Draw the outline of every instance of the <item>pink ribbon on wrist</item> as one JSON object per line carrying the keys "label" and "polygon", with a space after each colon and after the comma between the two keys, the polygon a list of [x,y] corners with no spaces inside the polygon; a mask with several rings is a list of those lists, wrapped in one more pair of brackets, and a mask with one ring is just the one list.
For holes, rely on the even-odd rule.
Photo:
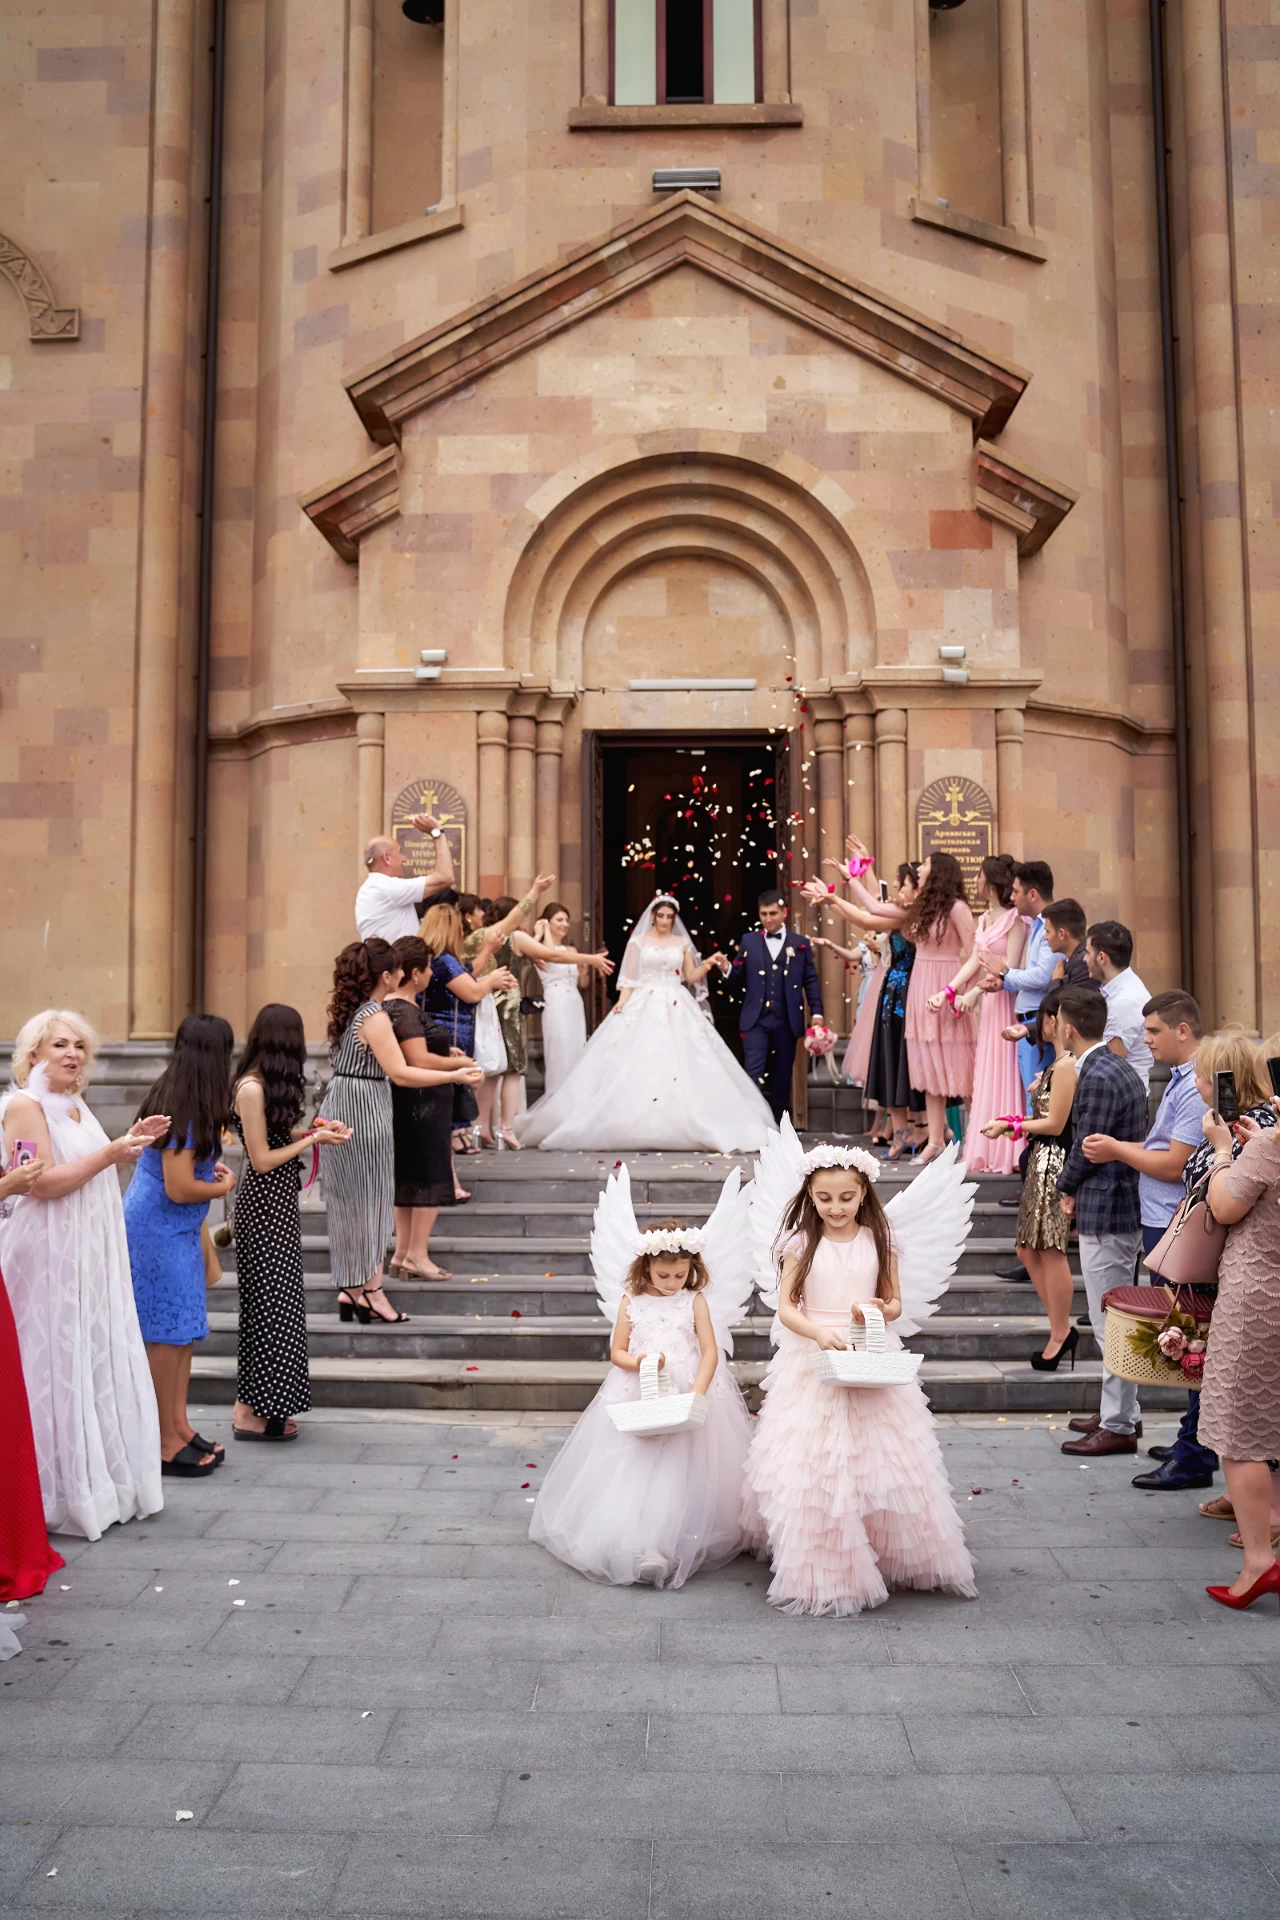
{"label": "pink ribbon on wrist", "polygon": [[953,1016],[959,1017],[959,1010],[956,1003],[957,999],[956,989],[949,984],[943,989],[944,995],[950,1006]]}
{"label": "pink ribbon on wrist", "polygon": [[319,1143],[313,1140],[311,1151],[311,1165],[309,1175],[302,1189],[304,1193],[310,1189],[317,1179],[320,1161],[320,1148]]}
{"label": "pink ribbon on wrist", "polygon": [[871,857],[850,857],[846,864],[849,877],[856,880],[861,878],[866,872],[870,870],[874,863]]}
{"label": "pink ribbon on wrist", "polygon": [[1015,1143],[1022,1138],[1024,1116],[1017,1114],[1009,1114],[1000,1117],[1002,1124],[1008,1125],[1011,1129]]}

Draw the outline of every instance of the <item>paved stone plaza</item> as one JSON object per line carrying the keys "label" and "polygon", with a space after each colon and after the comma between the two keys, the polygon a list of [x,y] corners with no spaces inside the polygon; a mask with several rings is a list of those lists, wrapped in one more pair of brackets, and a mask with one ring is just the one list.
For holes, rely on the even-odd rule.
{"label": "paved stone plaza", "polygon": [[[559,1567],[525,1539],[530,1499],[570,1418],[331,1413],[311,1416],[290,1450],[238,1445],[212,1480],[174,1486],[165,1514],[112,1532],[96,1546],[67,1541],[68,1569],[28,1611],[24,1653],[0,1669],[0,1912],[108,1916],[419,1916],[607,1920],[780,1920],[819,1913],[976,1920],[1240,1920],[1280,1909],[1280,1626],[1274,1610],[1225,1615],[1202,1592],[1237,1566],[1224,1526],[1199,1519],[1193,1495],[1139,1496],[1126,1459],[1081,1465],[1058,1454],[1058,1419],[944,1418],[941,1435],[978,1561],[980,1600],[905,1595],[851,1622],[793,1620],[767,1609],[765,1568],[746,1560],[675,1593],[598,1588]],[[200,1429],[230,1440],[225,1416],[202,1413]]]}

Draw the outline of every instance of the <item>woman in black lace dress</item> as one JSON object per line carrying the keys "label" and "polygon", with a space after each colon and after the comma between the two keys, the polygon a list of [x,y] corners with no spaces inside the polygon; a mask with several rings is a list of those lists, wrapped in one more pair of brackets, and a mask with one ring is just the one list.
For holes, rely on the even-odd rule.
{"label": "woman in black lace dress", "polygon": [[245,1163],[236,1191],[234,1219],[239,1303],[238,1396],[232,1413],[236,1439],[290,1441],[298,1432],[292,1416],[311,1406],[299,1200],[301,1158],[321,1145],[340,1146],[350,1138],[350,1129],[328,1121],[295,1138],[305,1103],[305,1036],[301,1018],[294,1008],[274,1003],[263,1007],[254,1021],[237,1069],[233,1092],[233,1123],[245,1149]]}

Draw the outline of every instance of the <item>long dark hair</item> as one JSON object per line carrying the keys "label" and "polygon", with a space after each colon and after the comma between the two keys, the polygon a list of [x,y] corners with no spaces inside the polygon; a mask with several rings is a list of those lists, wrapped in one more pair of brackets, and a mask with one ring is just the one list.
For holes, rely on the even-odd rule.
{"label": "long dark hair", "polygon": [[231,1025],[220,1016],[188,1015],[178,1027],[169,1064],[148,1091],[139,1108],[136,1119],[167,1113],[171,1122],[169,1134],[158,1146],[194,1151],[198,1162],[215,1154],[231,1118],[230,1075],[233,1035]]}
{"label": "long dark hair", "polygon": [[901,932],[916,945],[930,938],[941,940],[948,925],[952,908],[957,902],[966,900],[963,875],[955,856],[937,850],[930,855],[930,874],[922,884]]}
{"label": "long dark hair", "polygon": [[[787,1208],[775,1245],[775,1256],[781,1252],[792,1237],[798,1235],[802,1242],[790,1288],[790,1304],[798,1307],[817,1250],[824,1234],[823,1222],[811,1196],[811,1182],[817,1174],[841,1170],[817,1168],[811,1171]],[[891,1270],[892,1246],[889,1222],[872,1184],[855,1169],[848,1169],[864,1188],[857,1224],[870,1227],[875,1243],[878,1269],[876,1298],[892,1299]]]}
{"label": "long dark hair", "polygon": [[305,1104],[305,1033],[302,1018],[296,1009],[276,1002],[263,1006],[253,1022],[233,1077],[236,1084],[249,1074],[261,1081],[264,1097],[266,1130],[289,1132],[301,1118]]}
{"label": "long dark hair", "polygon": [[331,1045],[337,1045],[359,1006],[370,997],[381,975],[401,970],[394,948],[379,936],[352,943],[339,952],[334,965],[333,989],[328,1011],[328,1038]]}

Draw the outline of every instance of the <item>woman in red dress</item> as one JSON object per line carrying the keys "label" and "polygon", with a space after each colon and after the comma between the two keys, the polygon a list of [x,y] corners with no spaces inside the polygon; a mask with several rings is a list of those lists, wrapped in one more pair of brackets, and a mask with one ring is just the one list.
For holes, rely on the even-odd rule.
{"label": "woman in red dress", "polygon": [[[24,1377],[15,1323],[3,1279],[0,1274],[0,1604],[41,1594],[50,1576],[65,1564],[50,1545],[46,1528]],[[28,1192],[48,1165],[36,1160],[0,1177],[0,1202]]]}

